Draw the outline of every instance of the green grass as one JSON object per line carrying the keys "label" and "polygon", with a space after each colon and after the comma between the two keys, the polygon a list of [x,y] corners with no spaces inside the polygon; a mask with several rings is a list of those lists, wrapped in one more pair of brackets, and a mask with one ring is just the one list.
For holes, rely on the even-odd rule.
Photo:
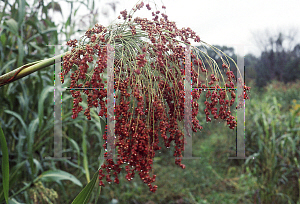
{"label": "green grass", "polygon": [[[288,96],[287,92],[283,93],[276,89],[272,96],[268,91],[259,98],[255,91],[251,91],[251,99],[246,102],[246,156],[254,155],[256,159],[250,159],[246,165],[244,160],[229,160],[228,156],[234,156],[235,138],[234,131],[229,129],[223,122],[215,121],[209,123],[203,122],[202,115],[198,117],[205,129],[193,135],[193,156],[202,158],[181,161],[187,166],[184,170],[174,164],[173,148],[168,149],[164,148],[156,155],[152,172],[157,175],[155,184],[159,186],[156,193],[151,193],[146,185],[142,182],[137,173],[133,180],[129,182],[125,179],[125,172],[120,172],[120,185],[112,184],[102,188],[97,203],[108,203],[113,199],[117,199],[121,203],[145,203],[151,201],[155,203],[254,203],[254,197],[266,203],[274,201],[278,203],[297,203],[299,199],[299,176],[297,171],[299,158],[299,134],[300,124],[299,115],[293,107],[285,108],[290,102],[283,100],[284,96]],[[97,170],[101,161],[100,156],[102,148],[102,143],[99,118],[95,117],[92,121],[86,121],[84,115],[72,121],[70,112],[72,107],[72,101],[67,93],[63,93],[63,142],[64,156],[73,158],[71,160],[51,161],[43,158],[53,155],[53,126],[45,121],[51,120],[53,107],[44,98],[37,98],[47,86],[34,96],[19,97],[15,100],[9,99],[13,103],[23,103],[31,108],[23,112],[14,106],[10,115],[7,111],[1,113],[2,128],[7,140],[10,161],[10,187],[9,196],[13,195],[36,179],[37,176],[48,170],[59,169],[70,173],[76,177],[83,185],[87,184],[86,168],[92,174]],[[59,182],[42,182],[46,189],[52,189],[59,194],[56,203],[70,203],[82,189],[71,181],[63,180]],[[30,125],[34,118],[39,112],[37,104],[42,99],[44,100],[44,115],[40,128],[37,128],[33,138],[34,142],[25,137],[26,132],[34,131]],[[34,188],[29,185],[27,189],[12,197],[18,201],[27,203]],[[90,203],[94,203],[97,193],[96,187],[92,193]],[[290,90],[289,100],[300,100],[296,96],[292,98],[294,90]],[[30,154],[34,162],[30,165]],[[275,152],[274,157],[269,156],[271,152]],[[30,101],[26,97],[35,97]],[[20,112],[20,119],[15,113]],[[23,88],[26,94],[28,88]],[[81,145],[85,138],[85,145]],[[27,151],[29,146],[32,152]],[[297,89],[297,83],[293,86]],[[28,146],[29,141],[33,145]],[[3,193],[0,198],[4,199]],[[272,186],[267,184],[272,182]]]}

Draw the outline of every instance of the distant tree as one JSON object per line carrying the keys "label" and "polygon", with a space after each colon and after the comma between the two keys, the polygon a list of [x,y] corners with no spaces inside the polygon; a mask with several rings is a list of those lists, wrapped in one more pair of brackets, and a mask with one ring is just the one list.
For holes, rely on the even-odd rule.
{"label": "distant tree", "polygon": [[300,44],[297,44],[294,48],[294,50],[289,54],[290,58],[285,67],[285,69],[283,72],[283,81],[286,83],[290,81],[294,81],[298,79],[300,79]]}
{"label": "distant tree", "polygon": [[255,68],[257,65],[259,59],[255,56],[252,54],[247,54],[247,56],[246,54],[244,58],[245,72],[245,80],[247,84],[248,80],[255,80],[257,76]]}
{"label": "distant tree", "polygon": [[300,77],[299,72],[299,68],[300,62],[299,58],[300,48],[299,44],[293,47],[293,44],[295,44],[295,37],[297,33],[295,30],[290,30],[288,34],[284,34],[283,32],[279,32],[279,34],[271,36],[267,31],[264,37],[262,34],[257,40],[258,45],[262,50],[261,55],[255,67],[256,75],[256,85],[261,87],[266,85],[269,81],[274,80],[281,81],[285,83],[289,82],[294,81]]}

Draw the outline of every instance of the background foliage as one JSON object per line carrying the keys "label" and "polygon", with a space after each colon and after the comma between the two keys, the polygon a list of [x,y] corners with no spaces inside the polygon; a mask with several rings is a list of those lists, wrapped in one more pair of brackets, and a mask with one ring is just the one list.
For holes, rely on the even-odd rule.
{"label": "background foliage", "polygon": [[[286,39],[282,33],[272,38],[269,48],[264,50],[258,58],[252,55],[245,55],[246,83],[252,88],[250,98],[246,103],[246,156],[256,159],[238,160],[228,160],[228,156],[234,156],[235,134],[218,121],[207,123],[202,115],[197,116],[204,129],[193,136],[193,156],[202,158],[191,160],[184,160],[187,169],[183,170],[174,165],[173,149],[162,149],[154,163],[154,172],[157,176],[158,191],[154,194],[138,179],[134,179],[130,182],[124,179],[125,175],[120,175],[120,185],[113,184],[102,189],[94,188],[89,203],[237,203],[300,203],[299,155],[300,111],[299,81],[300,65],[300,43],[289,51],[283,49],[282,42]],[[62,100],[63,144],[63,156],[72,159],[46,159],[53,156],[53,86],[53,66],[51,66],[0,88],[0,123],[8,146],[10,171],[9,186],[10,203],[70,203],[90,180],[102,162],[101,156],[103,128],[95,112],[91,121],[80,115],[76,120],[71,119],[72,100],[69,92],[64,92]],[[48,11],[53,10],[56,15],[62,15],[60,4],[56,2],[35,1],[31,6],[24,0],[11,2],[1,1],[0,26],[0,75],[8,72],[21,65],[54,56],[54,48],[46,45],[59,44],[58,33],[68,40],[82,30],[75,30],[75,24],[78,24],[77,12],[79,7],[72,6],[67,22],[62,25],[55,24],[53,18]],[[235,60],[236,56],[232,47],[216,46]],[[93,2],[81,2],[80,5],[89,8],[92,14],[98,13],[93,9]],[[208,48],[207,53],[220,64],[220,58]],[[3,186],[0,185],[0,203],[4,202]],[[91,20],[87,28],[92,26],[95,22]],[[1,183],[4,175],[0,174]]]}

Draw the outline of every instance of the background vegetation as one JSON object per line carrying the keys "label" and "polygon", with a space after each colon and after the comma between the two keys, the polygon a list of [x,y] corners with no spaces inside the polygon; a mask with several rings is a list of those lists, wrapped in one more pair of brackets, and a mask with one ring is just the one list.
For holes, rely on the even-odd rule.
{"label": "background vegetation", "polygon": [[[202,132],[193,135],[193,156],[200,158],[183,161],[187,168],[183,170],[174,164],[173,149],[163,149],[158,154],[154,163],[154,172],[157,176],[156,183],[159,188],[153,195],[138,177],[129,182],[125,178],[125,173],[121,173],[119,185],[113,184],[102,189],[98,198],[100,188],[94,189],[90,203],[255,203],[300,203],[299,153],[300,117],[300,97],[298,93],[300,88],[300,43],[289,50],[283,49],[282,42],[287,39],[283,32],[271,37],[260,57],[249,55],[245,56],[246,84],[252,87],[250,97],[246,104],[246,127],[245,136],[247,160],[229,160],[228,157],[235,155],[235,132],[226,127],[223,122],[215,121],[206,124],[204,115],[199,114],[198,118],[204,128]],[[90,122],[83,116],[71,120],[72,98],[68,92],[64,92],[62,100],[63,144],[63,156],[72,159],[46,159],[53,156],[53,98],[53,66],[51,66],[0,88],[0,124],[6,139],[9,153],[10,174],[9,183],[10,203],[70,203],[88,182],[101,164],[102,139],[102,130],[99,117],[95,114]],[[62,25],[57,25],[48,11],[52,10],[57,15],[62,15],[59,3],[34,2],[31,6],[24,0],[1,3],[0,26],[0,75],[8,72],[21,65],[54,56],[54,48],[46,45],[58,45],[58,34],[63,35],[66,40],[81,32],[74,27],[78,20],[78,8],[73,5],[67,22]],[[216,46],[235,60],[236,56],[233,48]],[[85,3],[79,4],[88,8],[94,15],[93,2]],[[218,62],[221,60],[211,50],[207,50],[208,54]],[[4,203],[3,185],[0,185],[0,203]],[[96,23],[92,19],[86,29]],[[4,177],[0,174],[1,183]]]}

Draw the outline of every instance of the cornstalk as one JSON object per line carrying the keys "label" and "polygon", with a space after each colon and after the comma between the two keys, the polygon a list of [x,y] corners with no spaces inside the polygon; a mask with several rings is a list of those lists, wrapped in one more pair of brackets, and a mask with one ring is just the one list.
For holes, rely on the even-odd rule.
{"label": "cornstalk", "polygon": [[12,71],[1,76],[0,77],[0,87],[10,83],[21,78],[26,76],[32,73],[42,69],[51,65],[55,64],[55,60],[56,60],[63,57],[65,55],[71,52],[69,51],[62,54],[55,56],[51,58],[46,59],[30,63],[29,63],[18,68]]}

